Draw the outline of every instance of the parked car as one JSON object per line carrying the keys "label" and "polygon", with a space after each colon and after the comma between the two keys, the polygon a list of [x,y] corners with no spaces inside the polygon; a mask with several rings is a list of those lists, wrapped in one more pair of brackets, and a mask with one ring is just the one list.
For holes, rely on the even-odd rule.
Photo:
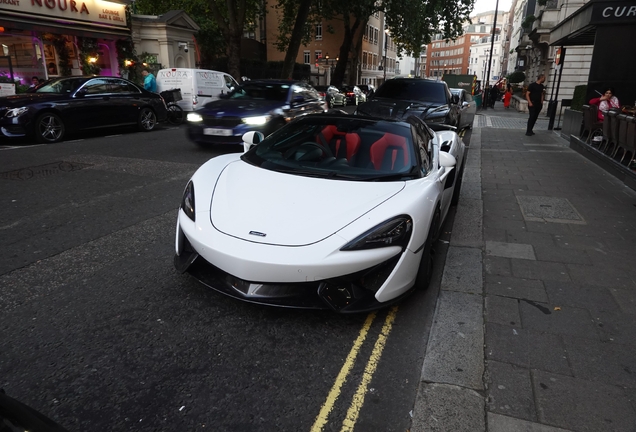
{"label": "parked car", "polygon": [[365,84],[360,84],[362,85],[357,85],[364,94],[367,99],[371,96],[372,96],[375,91],[375,87],[373,85]]}
{"label": "parked car", "polygon": [[327,104],[327,108],[332,108],[336,106],[346,106],[346,98],[344,94],[339,91],[336,87],[332,86],[316,86],[314,87],[324,99]]}
{"label": "parked car", "polygon": [[459,123],[459,113],[458,97],[452,95],[446,83],[442,81],[436,81],[418,78],[396,78],[387,81],[380,86],[369,100],[357,108],[356,113],[366,115],[394,118],[405,118],[411,115],[415,115],[428,123],[441,123],[456,127]]}
{"label": "parked car", "polygon": [[216,101],[210,102],[201,109],[187,115],[188,131],[188,137],[193,141],[199,144],[242,144],[242,134],[251,131],[260,131],[266,136],[283,126],[291,119],[307,114],[324,112],[324,107],[318,92],[306,83],[283,80],[251,80],[238,87],[233,91]]}
{"label": "parked car", "polygon": [[433,248],[456,190],[457,168],[463,166],[465,145],[454,131],[435,132],[414,115],[405,121],[325,113],[301,117],[265,138],[259,132],[248,132],[243,137],[246,153],[217,156],[198,169],[187,184],[178,213],[174,264],[178,271],[187,272],[207,286],[235,298],[249,302],[286,307],[330,309],[341,313],[366,311],[383,307],[401,298],[414,289],[425,289],[431,277]]}
{"label": "parked car", "polygon": [[473,97],[467,90],[461,89],[451,88],[451,94],[458,96],[458,104],[460,108],[460,112],[459,129],[467,128],[471,130],[476,112],[476,103],[473,98]]}
{"label": "parked car", "polygon": [[122,78],[97,76],[93,77],[64,77],[51,80],[40,86],[33,92],[4,97],[0,97],[0,134],[7,138],[30,136],[40,143],[53,143],[63,140],[67,134],[88,129],[107,128],[115,126],[136,125],[143,131],[152,131],[158,123],[167,120],[167,111],[165,103],[159,94],[147,91],[133,83]]}
{"label": "parked car", "polygon": [[344,86],[339,89],[346,97],[347,104],[352,105],[358,105],[358,104],[366,101],[366,97],[364,93],[360,89],[358,86]]}

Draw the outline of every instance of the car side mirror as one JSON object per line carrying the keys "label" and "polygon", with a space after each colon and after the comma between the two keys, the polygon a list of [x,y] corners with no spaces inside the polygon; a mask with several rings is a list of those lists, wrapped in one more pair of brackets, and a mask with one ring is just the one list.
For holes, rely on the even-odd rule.
{"label": "car side mirror", "polygon": [[463,107],[467,107],[470,106],[470,103],[466,101],[465,100],[462,104]]}
{"label": "car side mirror", "polygon": [[87,92],[87,90],[85,89],[80,89],[75,93],[75,97],[80,98],[82,98],[86,96]]}
{"label": "car side mirror", "polygon": [[445,168],[451,168],[455,166],[457,162],[455,157],[452,155],[444,151],[440,151],[439,154],[440,161],[440,165]]}
{"label": "car side mirror", "polygon": [[219,99],[229,99],[230,95],[229,93],[222,93],[218,95]]}
{"label": "car side mirror", "polygon": [[246,152],[253,146],[258,144],[264,140],[264,136],[263,133],[256,131],[245,132],[242,137],[244,148],[244,152]]}
{"label": "car side mirror", "polygon": [[294,95],[292,102],[295,104],[300,104],[304,102],[305,102],[305,98],[301,95],[296,95],[295,97]]}

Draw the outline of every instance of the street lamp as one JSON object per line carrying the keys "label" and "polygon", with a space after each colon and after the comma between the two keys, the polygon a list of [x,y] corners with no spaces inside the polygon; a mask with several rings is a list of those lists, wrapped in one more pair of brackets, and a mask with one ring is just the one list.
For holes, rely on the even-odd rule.
{"label": "street lamp", "polygon": [[385,25],[384,34],[385,32],[384,43],[384,55],[383,62],[384,82],[386,82],[386,63],[387,59],[388,41],[389,29]]}

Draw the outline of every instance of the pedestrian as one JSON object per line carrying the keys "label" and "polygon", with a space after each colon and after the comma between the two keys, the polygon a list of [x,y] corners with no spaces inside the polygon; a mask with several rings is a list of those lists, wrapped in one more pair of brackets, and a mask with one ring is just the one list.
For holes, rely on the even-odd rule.
{"label": "pedestrian", "polygon": [[530,136],[534,135],[533,128],[540,113],[543,105],[544,99],[545,86],[543,84],[545,81],[545,74],[539,74],[537,81],[529,85],[526,94],[526,99],[528,103],[529,119],[528,118],[526,136]]}
{"label": "pedestrian", "polygon": [[494,109],[495,105],[495,102],[498,100],[499,96],[499,90],[497,86],[495,84],[490,90],[490,107]]}
{"label": "pedestrian", "polygon": [[157,92],[157,88],[155,76],[146,68],[145,67],[142,71],[142,75],[144,78],[144,89],[145,89],[152,92]]}
{"label": "pedestrian", "polygon": [[28,87],[33,88],[34,88],[38,86],[39,84],[39,80],[37,76],[33,76],[32,79],[31,85]]}
{"label": "pedestrian", "polygon": [[513,92],[512,87],[509,85],[508,85],[504,94],[503,99],[504,107],[507,109],[509,109],[510,104]]}
{"label": "pedestrian", "polygon": [[611,109],[615,109],[620,108],[620,103],[618,99],[614,94],[614,87],[607,87],[603,95],[598,98],[594,98],[589,101],[589,105],[598,105],[598,120],[602,122],[604,119],[604,115]]}

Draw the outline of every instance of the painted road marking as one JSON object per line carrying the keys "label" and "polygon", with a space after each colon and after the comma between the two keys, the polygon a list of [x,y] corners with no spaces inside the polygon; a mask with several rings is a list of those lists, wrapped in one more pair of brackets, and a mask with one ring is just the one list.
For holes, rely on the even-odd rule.
{"label": "painted road marking", "polygon": [[[368,386],[372,379],[382,355],[385,345],[391,331],[397,313],[398,307],[393,306],[387,316],[385,322],[375,343],[371,354],[365,367],[362,379],[353,397],[345,418],[343,422],[341,432],[349,432],[353,431],[359,415],[360,410],[363,406]],[[361,347],[366,339],[370,328],[377,314],[373,313],[368,316],[345,361],[327,397],[311,429],[311,432],[322,432],[323,428],[327,423],[329,414],[330,414],[352,369]]]}
{"label": "painted road marking", "polygon": [[340,394],[342,387],[346,380],[354,364],[359,351],[367,336],[370,327],[376,316],[376,312],[369,314],[344,363],[315,421],[310,432],[321,432],[323,427],[327,424],[328,417],[334,406]]}
{"label": "painted road marking", "polygon": [[363,405],[368,386],[376,370],[387,340],[392,329],[392,326],[396,316],[398,307],[393,306],[386,318],[384,325],[376,341],[372,352],[365,368],[362,380],[354,396],[346,417],[341,428],[341,432],[352,432],[357,421],[360,410]]}

